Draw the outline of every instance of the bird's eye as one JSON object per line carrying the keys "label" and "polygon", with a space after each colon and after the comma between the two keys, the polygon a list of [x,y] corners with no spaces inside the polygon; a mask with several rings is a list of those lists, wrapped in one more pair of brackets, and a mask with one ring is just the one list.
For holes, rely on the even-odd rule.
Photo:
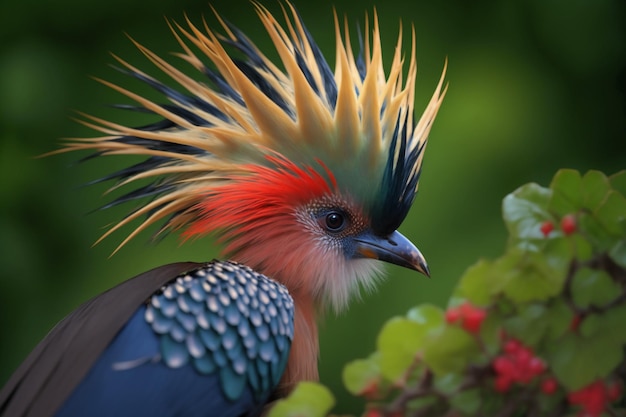
{"label": "bird's eye", "polygon": [[338,232],[344,229],[346,224],[346,220],[344,214],[336,211],[332,211],[327,213],[325,217],[325,225],[328,230],[332,232]]}

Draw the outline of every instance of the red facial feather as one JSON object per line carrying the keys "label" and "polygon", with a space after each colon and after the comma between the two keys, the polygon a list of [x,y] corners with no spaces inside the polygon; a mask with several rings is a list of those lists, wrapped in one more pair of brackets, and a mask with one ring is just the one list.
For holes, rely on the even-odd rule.
{"label": "red facial feather", "polygon": [[[186,237],[209,234],[219,230],[224,232],[223,239],[231,242],[226,248],[227,252],[236,252],[251,237],[245,238],[246,234],[256,235],[255,231],[262,229],[267,233],[272,233],[271,227],[276,226],[275,232],[280,232],[281,219],[293,212],[294,208],[306,204],[314,199],[329,195],[336,191],[336,182],[334,176],[322,162],[317,161],[326,173],[328,180],[312,167],[300,167],[280,156],[268,156],[267,158],[275,166],[250,165],[244,168],[249,174],[232,177],[228,184],[217,188],[213,188],[207,193],[206,198],[197,208],[199,212],[199,220],[190,225],[184,235]],[[239,236],[243,240],[234,240]]]}

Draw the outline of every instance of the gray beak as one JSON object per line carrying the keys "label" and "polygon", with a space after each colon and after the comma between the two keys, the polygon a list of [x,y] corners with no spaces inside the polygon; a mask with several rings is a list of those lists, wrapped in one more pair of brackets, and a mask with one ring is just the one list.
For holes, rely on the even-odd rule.
{"label": "gray beak", "polygon": [[354,240],[356,244],[355,256],[365,258],[376,259],[414,270],[430,277],[430,272],[424,257],[413,243],[397,231],[395,231],[388,236],[384,237],[377,236],[370,232],[357,236]]}

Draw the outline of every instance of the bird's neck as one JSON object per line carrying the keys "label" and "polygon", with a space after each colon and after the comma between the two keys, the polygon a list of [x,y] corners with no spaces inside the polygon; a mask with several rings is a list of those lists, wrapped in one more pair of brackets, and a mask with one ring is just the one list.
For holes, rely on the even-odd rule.
{"label": "bird's neck", "polygon": [[318,356],[319,352],[318,335],[315,306],[311,297],[296,292],[291,294],[294,300],[295,307],[294,328],[294,336],[286,369],[281,380],[279,391],[282,393],[288,393],[299,381],[308,380],[316,381],[319,379],[318,372]]}

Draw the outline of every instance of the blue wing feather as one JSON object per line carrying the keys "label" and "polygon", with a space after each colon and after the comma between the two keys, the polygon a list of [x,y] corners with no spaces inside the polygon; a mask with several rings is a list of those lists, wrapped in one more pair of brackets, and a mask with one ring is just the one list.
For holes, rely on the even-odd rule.
{"label": "blue wing feather", "polygon": [[[290,346],[293,335],[293,301],[284,287],[242,265],[229,262],[212,262],[179,277],[164,287],[140,307],[103,353],[57,414],[58,417],[86,416],[126,416],[149,415],[153,417],[166,416],[205,417],[209,416],[232,417],[250,415],[250,410],[259,411],[279,381],[285,367],[289,350],[280,347]],[[267,319],[255,326],[257,315]],[[273,322],[271,329],[265,321]],[[252,297],[258,302],[250,303]]]}
{"label": "blue wing feather", "polygon": [[190,364],[174,368],[166,365],[161,359],[159,336],[151,328],[144,318],[146,307],[141,307],[111,344],[58,412],[57,417],[83,416],[100,417],[172,416],[199,417],[216,416],[231,417],[247,415],[249,410],[257,408],[258,403],[250,388],[243,389],[237,401],[230,401],[223,395],[219,376],[216,372],[205,376],[199,372]]}

